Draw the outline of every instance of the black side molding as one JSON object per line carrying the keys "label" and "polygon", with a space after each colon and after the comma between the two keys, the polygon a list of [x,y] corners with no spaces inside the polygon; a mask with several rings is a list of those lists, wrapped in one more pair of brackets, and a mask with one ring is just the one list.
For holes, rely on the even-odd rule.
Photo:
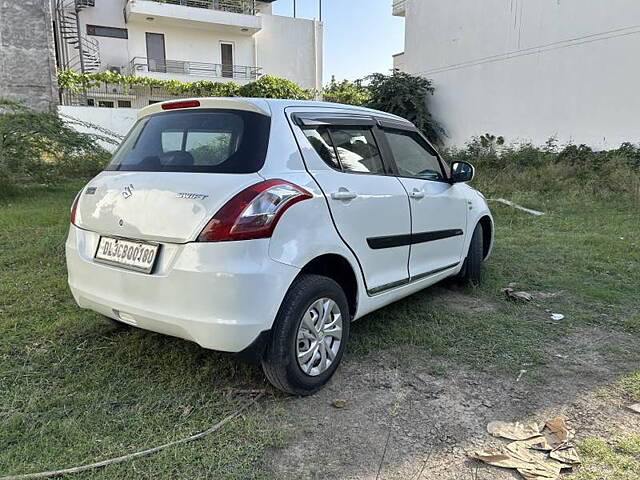
{"label": "black side molding", "polygon": [[445,230],[398,235],[368,238],[367,243],[372,250],[381,249],[412,245],[434,241],[463,235],[463,230],[459,229],[453,229],[449,230]]}

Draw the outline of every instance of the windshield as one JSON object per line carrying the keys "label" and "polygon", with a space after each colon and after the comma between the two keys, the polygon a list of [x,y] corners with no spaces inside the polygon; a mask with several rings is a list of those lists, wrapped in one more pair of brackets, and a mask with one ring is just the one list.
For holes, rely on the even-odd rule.
{"label": "windshield", "polygon": [[270,118],[257,113],[241,111],[203,109],[199,110],[168,112],[149,116],[137,121],[105,170],[223,173],[254,173],[261,169],[265,160],[270,128]]}

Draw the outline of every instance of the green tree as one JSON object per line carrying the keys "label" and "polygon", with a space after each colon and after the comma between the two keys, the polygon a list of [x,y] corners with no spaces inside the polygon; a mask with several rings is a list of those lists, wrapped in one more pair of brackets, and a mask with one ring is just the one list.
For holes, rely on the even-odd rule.
{"label": "green tree", "polygon": [[97,142],[117,143],[118,139],[108,135],[92,135],[80,133],[70,127],[74,121],[60,118],[55,111],[34,111],[19,103],[0,99],[0,189],[9,187],[19,180],[27,180],[41,182],[48,182],[63,176],[85,176],[99,172],[109,157],[108,153]]}
{"label": "green tree", "polygon": [[434,91],[431,81],[422,77],[399,72],[388,75],[376,73],[366,77],[367,85],[371,98],[366,104],[368,107],[397,115],[410,121],[428,137],[433,143],[439,143],[445,133],[443,129],[433,118],[429,111],[428,104],[429,97]]}
{"label": "green tree", "polygon": [[362,80],[357,80],[352,82],[346,79],[338,83],[333,75],[331,81],[323,90],[323,95],[324,101],[336,103],[355,105],[366,105],[370,100],[370,93],[368,88],[362,84]]}
{"label": "green tree", "polygon": [[297,100],[307,100],[313,97],[311,92],[302,88],[295,83],[286,79],[276,77],[269,75],[263,75],[256,81],[241,86],[238,90],[238,95],[243,97],[260,98],[292,99]]}

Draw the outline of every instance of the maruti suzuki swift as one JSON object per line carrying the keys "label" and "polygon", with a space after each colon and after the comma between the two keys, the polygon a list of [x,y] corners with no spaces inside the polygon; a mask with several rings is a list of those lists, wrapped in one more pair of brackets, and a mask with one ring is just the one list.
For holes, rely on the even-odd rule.
{"label": "maruti suzuki swift", "polygon": [[203,98],[158,103],[145,108],[106,168],[77,194],[71,209],[71,222],[66,248],[69,287],[77,303],[116,322],[193,341],[208,349],[236,353],[260,362],[269,381],[280,390],[298,395],[312,395],[333,376],[344,354],[353,320],[451,276],[473,284],[482,280],[483,263],[490,255],[494,234],[494,222],[484,197],[469,185],[475,169],[463,161],[448,166],[425,137],[409,122],[394,115],[358,107],[318,102],[284,100]]}

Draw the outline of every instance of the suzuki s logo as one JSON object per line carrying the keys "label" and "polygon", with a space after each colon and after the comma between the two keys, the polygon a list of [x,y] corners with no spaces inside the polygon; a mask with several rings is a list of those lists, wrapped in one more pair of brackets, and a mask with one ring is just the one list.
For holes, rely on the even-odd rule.
{"label": "suzuki s logo", "polygon": [[131,184],[127,186],[123,189],[122,196],[126,199],[130,198],[132,196],[134,189],[134,188],[133,184]]}

